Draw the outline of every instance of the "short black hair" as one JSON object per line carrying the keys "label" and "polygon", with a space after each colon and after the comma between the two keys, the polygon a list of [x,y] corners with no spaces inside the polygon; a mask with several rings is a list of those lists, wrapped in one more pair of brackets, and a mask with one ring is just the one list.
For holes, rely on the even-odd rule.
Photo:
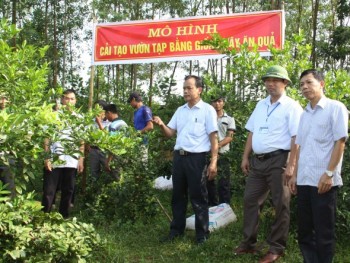
{"label": "short black hair", "polygon": [[316,69],[308,69],[304,71],[301,74],[299,79],[300,79],[305,76],[309,74],[312,74],[314,78],[318,80],[319,81],[324,81],[324,76],[322,72]]}
{"label": "short black hair", "polygon": [[204,87],[202,78],[198,76],[194,75],[187,75],[184,80],[186,81],[187,80],[192,78],[195,79],[195,84],[197,88],[201,87],[202,88]]}
{"label": "short black hair", "polygon": [[134,98],[136,102],[141,102],[142,100],[142,99],[141,95],[137,92],[135,92],[135,91],[131,93],[127,101],[129,104]]}
{"label": "short black hair", "polygon": [[65,95],[73,93],[75,95],[77,95],[75,90],[73,89],[68,89],[64,91],[62,95],[64,96]]}
{"label": "short black hair", "polygon": [[108,111],[115,114],[119,114],[119,112],[117,106],[114,104],[109,104],[105,106],[104,110],[107,111]]}
{"label": "short black hair", "polygon": [[94,105],[98,105],[104,109],[105,109],[105,107],[109,104],[104,100],[98,100],[96,101],[95,101]]}

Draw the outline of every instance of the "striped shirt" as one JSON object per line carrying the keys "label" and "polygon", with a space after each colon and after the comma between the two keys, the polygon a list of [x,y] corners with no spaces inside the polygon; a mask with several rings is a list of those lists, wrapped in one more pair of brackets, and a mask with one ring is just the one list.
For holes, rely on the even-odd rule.
{"label": "striped shirt", "polygon": [[[296,139],[296,144],[300,145],[300,152],[298,164],[297,185],[307,185],[317,187],[321,176],[322,176],[327,169],[335,143],[339,139],[348,137],[348,112],[345,106],[341,102],[322,97],[313,110],[309,103],[302,114]],[[342,185],[341,171],[342,157],[333,174],[333,185],[338,186]]]}
{"label": "striped shirt", "polygon": [[[224,112],[223,115],[224,116],[218,117],[218,137],[219,141],[222,141],[227,135],[227,131],[235,131],[236,129],[235,121],[233,117],[228,116],[226,112]],[[230,150],[230,144],[226,144],[226,145],[222,147],[219,149],[219,153],[224,153]]]}

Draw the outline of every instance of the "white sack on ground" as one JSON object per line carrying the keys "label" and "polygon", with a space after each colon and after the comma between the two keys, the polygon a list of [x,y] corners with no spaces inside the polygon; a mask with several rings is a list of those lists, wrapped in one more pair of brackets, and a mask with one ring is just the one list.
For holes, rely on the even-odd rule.
{"label": "white sack on ground", "polygon": [[[238,221],[237,220],[237,218],[235,214],[229,204],[224,203],[220,204],[220,205],[209,208],[209,231],[211,232],[215,230],[216,229],[223,227],[232,222]],[[186,219],[186,229],[195,230],[195,215],[192,215]]]}
{"label": "white sack on ground", "polygon": [[169,190],[173,188],[172,181],[172,180],[171,176],[168,180],[166,177],[161,176],[161,177],[156,178],[154,182],[154,187],[155,189],[164,190]]}

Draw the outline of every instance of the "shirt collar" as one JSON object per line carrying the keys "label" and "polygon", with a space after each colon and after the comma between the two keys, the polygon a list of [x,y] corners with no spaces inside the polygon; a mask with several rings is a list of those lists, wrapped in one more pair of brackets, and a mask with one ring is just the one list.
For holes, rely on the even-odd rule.
{"label": "shirt collar", "polygon": [[227,113],[224,111],[223,110],[223,115],[220,117],[218,118],[228,117]]}
{"label": "shirt collar", "polygon": [[119,117],[118,117],[114,119],[113,118],[112,122],[122,119]]}
{"label": "shirt collar", "polygon": [[324,109],[327,103],[327,98],[324,96],[322,96],[320,100],[319,100],[314,109],[311,108],[311,103],[309,102],[306,107],[306,110],[309,111],[313,111],[317,108],[316,107],[320,107],[320,108]]}
{"label": "shirt collar", "polygon": [[[288,98],[285,92],[281,95],[281,97],[274,103],[277,104],[282,104],[286,103]],[[265,104],[267,105],[271,105],[271,96],[269,95],[265,100]]]}
{"label": "shirt collar", "polygon": [[[198,108],[202,108],[204,104],[203,100],[201,99],[191,108],[195,107]],[[186,108],[190,109],[190,106],[189,108],[188,103],[187,103],[183,106]]]}

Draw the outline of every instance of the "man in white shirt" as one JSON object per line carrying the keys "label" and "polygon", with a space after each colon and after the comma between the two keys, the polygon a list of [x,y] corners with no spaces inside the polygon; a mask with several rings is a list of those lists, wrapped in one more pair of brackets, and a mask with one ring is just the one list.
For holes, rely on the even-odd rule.
{"label": "man in white shirt", "polygon": [[[217,172],[218,145],[217,138],[217,127],[216,112],[212,106],[202,101],[200,95],[203,89],[203,83],[201,77],[190,75],[185,78],[183,88],[184,94],[184,98],[187,103],[178,108],[166,126],[158,116],[153,117],[153,122],[159,126],[166,137],[171,137],[177,135],[176,142],[174,149],[172,181],[173,181],[172,206],[173,219],[170,226],[170,233],[161,241],[172,241],[176,238],[184,234],[186,223],[186,214],[188,199],[189,196],[190,198],[195,215],[195,222],[196,238],[197,244],[202,244],[209,238],[209,219],[206,180],[213,180]],[[210,151],[211,153],[211,161],[207,165],[207,158]]]}
{"label": "man in white shirt", "polygon": [[[65,219],[69,216],[69,211],[74,191],[76,174],[82,172],[84,168],[83,160],[84,146],[82,143],[80,147],[81,155],[72,156],[64,154],[64,147],[60,141],[50,143],[50,141],[46,139],[44,147],[47,152],[51,151],[52,155],[58,155],[59,160],[64,163],[55,166],[51,162],[51,158],[46,159],[44,164],[45,168],[43,187],[43,196],[42,203],[44,212],[49,212],[51,211],[54,198],[58,186],[61,185],[61,197],[59,211]],[[60,102],[70,111],[72,111],[76,102],[76,96],[74,90],[69,89],[64,92]],[[71,130],[69,126],[68,128],[59,132],[60,140],[71,141]],[[73,112],[71,112],[72,115],[77,115]]]}
{"label": "man in white shirt", "polygon": [[226,113],[224,109],[225,101],[225,96],[222,94],[218,94],[211,97],[211,104],[215,109],[217,114],[218,130],[218,144],[219,150],[218,169],[218,173],[217,180],[208,180],[207,186],[208,192],[208,202],[209,206],[215,206],[219,204],[224,203],[230,204],[231,196],[231,186],[230,181],[231,177],[230,164],[230,160],[227,155],[230,149],[230,144],[233,139],[233,136],[236,129],[235,122],[234,118],[230,116]]}
{"label": "man in white shirt", "polygon": [[[261,76],[269,96],[258,102],[245,127],[249,132],[242,160],[241,168],[244,174],[247,175],[244,198],[243,239],[241,243],[234,251],[235,255],[240,255],[249,253],[253,254],[257,252],[257,236],[260,211],[269,193],[271,194],[272,202],[275,212],[275,219],[271,227],[271,231],[267,237],[266,241],[269,247],[268,252],[260,259],[259,263],[265,263],[277,261],[283,255],[286,245],[288,236],[290,216],[290,192],[285,182],[292,176],[294,170],[296,153],[295,139],[302,110],[300,104],[286,95],[286,87],[291,82],[287,72],[283,67],[275,65],[267,69],[266,75]],[[251,158],[250,157],[251,152],[255,152]]]}
{"label": "man in white shirt", "polygon": [[348,111],[343,103],[335,100],[328,99],[324,94],[325,81],[322,73],[314,69],[310,69],[303,72],[300,77],[300,88],[303,95],[309,101],[301,117],[296,142],[299,147],[297,154],[297,168],[288,184],[292,193],[298,194],[297,202],[298,220],[298,241],[305,263],[332,263],[335,251],[335,226],[336,204],[337,189],[342,185],[341,169],[342,159],[346,141],[348,137]]}

